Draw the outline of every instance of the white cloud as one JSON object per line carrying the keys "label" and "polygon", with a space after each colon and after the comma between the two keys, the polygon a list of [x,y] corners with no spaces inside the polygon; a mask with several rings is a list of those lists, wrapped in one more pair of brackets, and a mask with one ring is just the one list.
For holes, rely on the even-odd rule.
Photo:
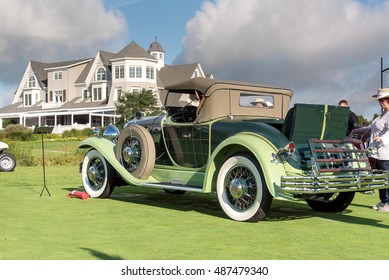
{"label": "white cloud", "polygon": [[377,103],[370,100],[370,95],[375,93],[380,85],[380,56],[389,58],[389,37],[385,35],[389,29],[389,2],[383,1],[362,3],[356,0],[330,0],[322,1],[300,0],[285,0],[281,1],[267,0],[217,0],[213,2],[204,2],[201,9],[192,20],[188,22],[186,28],[187,34],[183,41],[183,51],[174,62],[200,62],[206,71],[214,74],[216,78],[252,81],[290,88],[294,90],[294,102],[302,102],[336,104],[341,99],[347,99],[353,110],[369,119],[380,110]]}
{"label": "white cloud", "polygon": [[0,16],[1,20],[0,29],[0,107],[10,104],[12,93],[17,87],[29,60],[35,60],[45,62],[51,62],[93,57],[99,49],[107,48],[111,44],[111,40],[124,34],[127,30],[127,25],[124,16],[116,10],[106,10],[103,5],[102,0],[68,0],[64,1],[42,0],[6,0],[1,2]]}

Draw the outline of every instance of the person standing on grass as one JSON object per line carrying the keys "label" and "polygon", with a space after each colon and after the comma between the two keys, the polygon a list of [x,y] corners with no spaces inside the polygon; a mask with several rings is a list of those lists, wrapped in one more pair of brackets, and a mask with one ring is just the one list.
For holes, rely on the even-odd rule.
{"label": "person standing on grass", "polygon": [[[379,104],[381,108],[381,115],[372,121],[371,126],[370,147],[376,149],[376,152],[371,153],[371,157],[376,158],[376,167],[380,170],[389,171],[389,88],[382,88],[384,89],[379,89],[377,94],[372,96],[372,99],[378,99]],[[379,194],[380,202],[376,205],[373,206],[373,209],[383,212],[389,212],[389,189],[379,189]]]}
{"label": "person standing on grass", "polygon": [[[357,116],[354,112],[350,110],[349,115],[348,126],[347,130],[347,134],[345,135],[349,135],[354,128],[358,127],[358,123],[359,121]],[[349,107],[349,105],[347,101],[346,100],[342,100],[337,104],[341,107]]]}

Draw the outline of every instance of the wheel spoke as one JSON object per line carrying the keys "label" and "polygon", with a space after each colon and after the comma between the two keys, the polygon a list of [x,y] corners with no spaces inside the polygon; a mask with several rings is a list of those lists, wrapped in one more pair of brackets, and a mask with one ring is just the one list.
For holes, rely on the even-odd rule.
{"label": "wheel spoke", "polygon": [[[257,190],[256,181],[252,173],[249,169],[244,166],[236,166],[230,170],[227,174],[225,182],[225,187],[229,204],[236,210],[245,210],[251,207],[255,200]],[[231,194],[232,189],[231,185],[238,185],[241,189],[242,194],[240,195],[235,194]]]}
{"label": "wheel spoke", "polygon": [[130,172],[134,172],[139,166],[139,165],[141,158],[141,145],[138,139],[137,139],[133,137],[129,137],[124,141],[122,149],[122,158],[125,160],[122,160],[124,167]]}

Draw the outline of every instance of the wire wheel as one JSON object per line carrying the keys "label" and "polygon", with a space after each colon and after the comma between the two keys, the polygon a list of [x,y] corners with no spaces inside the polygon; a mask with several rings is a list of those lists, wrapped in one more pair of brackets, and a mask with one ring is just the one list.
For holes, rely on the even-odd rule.
{"label": "wire wheel", "polygon": [[217,178],[216,189],[219,202],[223,210],[231,219],[239,221],[250,221],[255,222],[264,219],[270,206],[272,201],[272,197],[268,190],[263,177],[262,171],[255,158],[248,154],[238,154],[229,158],[221,167]]}
{"label": "wire wheel", "polygon": [[91,149],[86,155],[83,162],[82,169],[82,179],[85,191],[89,194],[90,197],[95,197],[104,198],[109,197],[114,189],[114,183],[115,173],[112,167],[105,159],[97,150]]}

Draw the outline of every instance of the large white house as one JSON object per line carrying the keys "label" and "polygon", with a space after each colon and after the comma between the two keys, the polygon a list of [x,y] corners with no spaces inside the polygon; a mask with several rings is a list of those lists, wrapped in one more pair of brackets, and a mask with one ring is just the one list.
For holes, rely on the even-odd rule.
{"label": "large white house", "polygon": [[114,123],[117,118],[115,103],[122,92],[135,92],[144,89],[153,91],[158,100],[160,91],[167,85],[184,80],[196,77],[206,77],[199,63],[179,65],[164,65],[164,51],[161,45],[156,41],[152,43],[147,51],[133,41],[117,53],[98,51],[95,57],[77,60],[52,63],[46,63],[34,61],[29,62],[19,86],[15,92],[12,104],[0,109],[0,128],[2,130],[4,121],[24,125],[28,127],[54,126],[53,133],[60,133],[73,128],[80,129],[88,127],[103,126]]}

